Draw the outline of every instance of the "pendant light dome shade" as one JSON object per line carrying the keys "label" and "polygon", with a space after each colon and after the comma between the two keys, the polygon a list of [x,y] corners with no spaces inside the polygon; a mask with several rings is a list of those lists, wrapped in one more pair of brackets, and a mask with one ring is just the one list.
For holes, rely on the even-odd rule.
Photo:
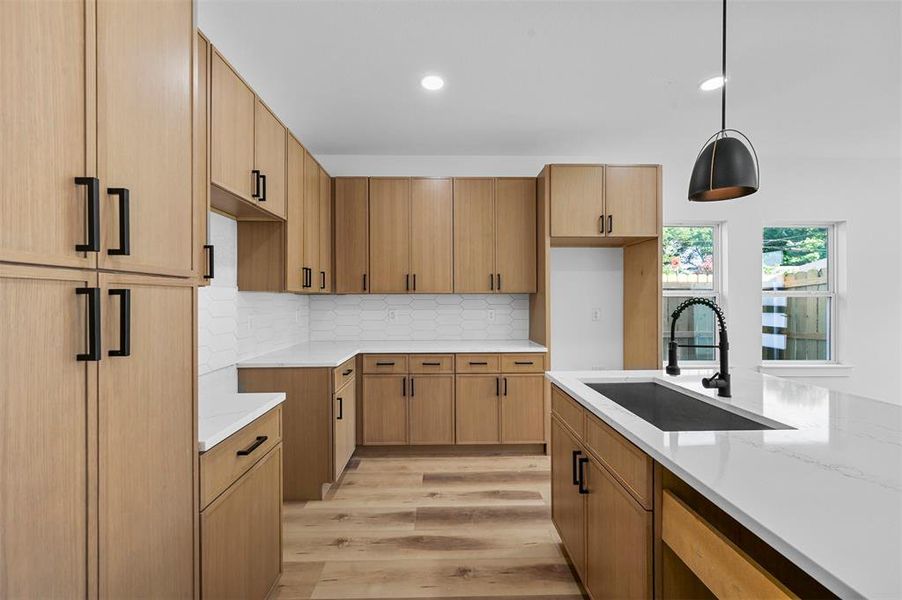
{"label": "pendant light dome shade", "polygon": [[[759,188],[758,165],[757,156],[754,149],[742,133],[734,130],[722,130],[712,136],[697,157],[691,174],[688,197],[689,201],[716,201],[734,199],[755,193]],[[736,133],[744,139],[728,136],[727,131]]]}

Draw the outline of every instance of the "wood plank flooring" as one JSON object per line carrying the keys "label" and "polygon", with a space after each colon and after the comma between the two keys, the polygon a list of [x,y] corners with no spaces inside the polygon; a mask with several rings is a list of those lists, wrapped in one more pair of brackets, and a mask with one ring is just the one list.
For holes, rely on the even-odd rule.
{"label": "wood plank flooring", "polygon": [[584,597],[561,550],[559,539],[550,519],[550,464],[547,456],[405,457],[354,457],[346,472],[323,502],[287,503],[283,511],[284,572],[271,597],[281,599],[419,599],[432,598],[477,600],[481,599],[580,600]]}

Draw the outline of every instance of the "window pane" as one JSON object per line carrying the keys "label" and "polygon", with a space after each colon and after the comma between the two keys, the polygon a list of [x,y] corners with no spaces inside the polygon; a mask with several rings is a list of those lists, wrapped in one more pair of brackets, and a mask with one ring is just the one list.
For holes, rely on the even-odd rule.
{"label": "window pane", "polygon": [[801,297],[767,296],[763,298],[762,315],[762,359],[767,360],[830,360],[830,297]]}
{"label": "window pane", "polygon": [[[707,307],[695,305],[689,308],[683,312],[677,321],[676,326],[675,336],[679,344],[690,344],[713,345],[715,341],[715,317],[713,311]],[[691,296],[663,297],[663,359],[665,363],[668,359],[667,352],[670,339],[671,315],[678,305]],[[678,351],[678,358],[682,360],[715,361],[715,350],[711,348],[685,348],[681,347]]]}
{"label": "window pane", "polygon": [[766,227],[763,232],[762,275],[762,290],[816,291],[828,289],[828,227]]}
{"label": "window pane", "polygon": [[663,244],[662,267],[663,285],[665,289],[714,290],[714,228],[709,226],[676,226],[663,228]]}

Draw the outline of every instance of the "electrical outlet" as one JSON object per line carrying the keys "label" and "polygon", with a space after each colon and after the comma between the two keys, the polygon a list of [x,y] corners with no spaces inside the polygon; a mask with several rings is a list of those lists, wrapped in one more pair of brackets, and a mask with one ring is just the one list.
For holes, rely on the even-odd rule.
{"label": "electrical outlet", "polygon": [[389,310],[388,313],[388,321],[391,322],[395,322],[397,317],[396,312],[395,310]]}
{"label": "electrical outlet", "polygon": [[592,311],[592,321],[598,321],[600,320],[601,312],[600,308],[594,308]]}
{"label": "electrical outlet", "polygon": [[488,312],[488,320],[490,321],[494,321],[495,319],[495,310],[493,309],[489,309]]}

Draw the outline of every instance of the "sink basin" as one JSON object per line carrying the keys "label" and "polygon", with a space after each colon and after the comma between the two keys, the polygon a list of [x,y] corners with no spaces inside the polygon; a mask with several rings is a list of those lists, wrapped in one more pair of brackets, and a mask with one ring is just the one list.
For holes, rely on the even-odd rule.
{"label": "sink basin", "polygon": [[716,431],[739,430],[771,430],[776,428],[755,421],[653,382],[638,382],[634,383],[586,383],[589,387],[663,431]]}

